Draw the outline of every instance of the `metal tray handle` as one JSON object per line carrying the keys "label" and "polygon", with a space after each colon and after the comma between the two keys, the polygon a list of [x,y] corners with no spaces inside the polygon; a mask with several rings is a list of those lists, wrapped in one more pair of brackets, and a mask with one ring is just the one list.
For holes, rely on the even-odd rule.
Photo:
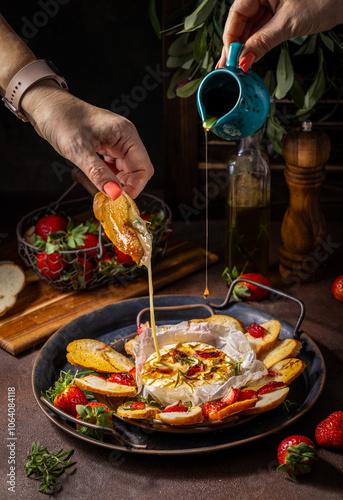
{"label": "metal tray handle", "polygon": [[300,314],[297,322],[294,328],[294,333],[293,331],[294,338],[300,338],[298,333],[305,314],[305,305],[301,300],[294,297],[286,293],[263,284],[244,278],[236,278],[231,284],[224,301],[222,304],[212,304],[210,305],[216,309],[221,309],[225,308],[228,304],[230,300],[233,290],[236,284],[240,282],[245,282],[251,284],[269,291],[285,298],[293,301],[297,303],[300,307]]}
{"label": "metal tray handle", "polygon": [[[205,308],[212,315],[214,315],[214,311],[212,307],[210,305],[206,304],[198,303],[200,304],[175,305],[177,306],[166,306],[154,307],[155,312],[156,311],[160,311],[181,310],[185,310],[199,308]],[[136,320],[137,327],[141,324],[142,320],[141,319],[143,315],[144,314],[150,311],[150,307],[149,307],[142,309],[138,314]]]}

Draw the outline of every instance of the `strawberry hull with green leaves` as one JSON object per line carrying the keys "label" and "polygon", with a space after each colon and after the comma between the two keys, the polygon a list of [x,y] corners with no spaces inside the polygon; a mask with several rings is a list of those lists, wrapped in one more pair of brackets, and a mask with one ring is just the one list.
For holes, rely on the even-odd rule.
{"label": "strawberry hull with green leaves", "polygon": [[[237,300],[245,300],[256,301],[261,300],[265,298],[269,295],[269,291],[262,288],[256,285],[251,284],[247,282],[240,282],[235,285],[233,292],[233,297]],[[272,285],[269,279],[262,275],[257,273],[240,274],[235,266],[231,272],[226,267],[221,276],[227,281],[229,287],[233,281],[238,278],[248,279],[257,283],[271,287]]]}
{"label": "strawberry hull with green leaves", "polygon": [[311,471],[311,467],[317,458],[318,458],[315,449],[314,443],[307,437],[298,435],[293,435],[283,440],[279,445],[277,453],[279,464],[278,471],[287,473],[295,480],[297,475],[300,475]]}
{"label": "strawberry hull with green leaves", "polygon": [[67,372],[61,371],[59,379],[55,382],[54,386],[47,390],[45,395],[56,407],[74,417],[77,415],[76,406],[87,404],[87,400],[86,396],[82,390],[74,384],[74,376],[70,374],[70,370]]}
{"label": "strawberry hull with green leaves", "polygon": [[[115,411],[110,411],[108,407],[101,403],[95,402],[91,402],[84,405],[76,405],[76,411],[77,413],[76,418],[85,422],[96,425],[108,428],[113,429],[113,425],[112,416]],[[96,429],[92,429],[81,424],[77,426],[77,431],[82,434],[99,439],[99,440],[103,441],[103,433]]]}

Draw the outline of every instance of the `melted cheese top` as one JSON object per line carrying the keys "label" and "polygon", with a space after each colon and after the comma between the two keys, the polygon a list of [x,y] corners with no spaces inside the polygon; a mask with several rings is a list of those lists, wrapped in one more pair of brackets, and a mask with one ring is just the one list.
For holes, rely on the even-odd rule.
{"label": "melted cheese top", "polygon": [[234,364],[226,354],[219,350],[208,344],[197,342],[190,343],[181,343],[164,346],[160,351],[160,361],[156,352],[149,356],[143,367],[142,371],[140,375],[142,384],[163,387],[175,388],[183,386],[196,387],[200,387],[205,385],[220,384],[225,383],[228,378],[234,375]]}

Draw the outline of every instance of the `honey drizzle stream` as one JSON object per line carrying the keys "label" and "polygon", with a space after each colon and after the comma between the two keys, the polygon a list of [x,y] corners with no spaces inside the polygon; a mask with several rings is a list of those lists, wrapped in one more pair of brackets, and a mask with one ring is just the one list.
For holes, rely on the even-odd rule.
{"label": "honey drizzle stream", "polygon": [[206,198],[205,203],[205,211],[206,209],[205,218],[205,290],[203,295],[204,299],[207,299],[209,295],[208,284],[208,260],[209,238],[209,231],[208,208],[208,133],[209,127],[205,126],[204,128],[205,132],[205,194]]}
{"label": "honey drizzle stream", "polygon": [[158,362],[160,361],[161,357],[158,345],[156,331],[155,316],[154,312],[153,295],[153,286],[152,277],[151,262],[150,260],[147,267],[148,271],[148,278],[149,290],[150,312],[150,321],[153,335],[153,339],[157,357],[156,360]]}

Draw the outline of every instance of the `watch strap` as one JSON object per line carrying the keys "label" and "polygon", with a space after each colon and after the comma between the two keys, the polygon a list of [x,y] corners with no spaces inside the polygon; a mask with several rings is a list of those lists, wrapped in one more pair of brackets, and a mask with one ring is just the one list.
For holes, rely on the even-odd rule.
{"label": "watch strap", "polygon": [[65,80],[53,70],[45,60],[40,59],[32,62],[25,66],[18,72],[14,76],[9,83],[4,97],[2,99],[6,107],[19,118],[25,122],[29,121],[20,107],[21,101],[26,91],[39,81],[52,79],[61,87],[69,91],[68,86]]}

